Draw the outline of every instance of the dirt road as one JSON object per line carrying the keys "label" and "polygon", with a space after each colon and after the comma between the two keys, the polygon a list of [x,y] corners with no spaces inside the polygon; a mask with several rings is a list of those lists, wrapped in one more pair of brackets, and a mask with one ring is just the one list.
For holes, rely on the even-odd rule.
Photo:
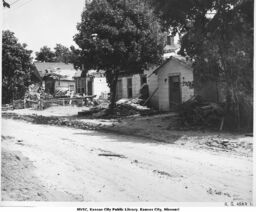
{"label": "dirt road", "polygon": [[[209,202],[252,201],[252,158],[239,156],[226,153],[211,152],[203,150],[193,150],[180,147],[170,144],[163,144],[138,138],[90,131],[43,125],[37,125],[21,121],[2,119],[2,171],[2,200],[83,201],[167,201],[174,202],[178,201],[187,202]],[[8,159],[14,162],[8,164]]]}

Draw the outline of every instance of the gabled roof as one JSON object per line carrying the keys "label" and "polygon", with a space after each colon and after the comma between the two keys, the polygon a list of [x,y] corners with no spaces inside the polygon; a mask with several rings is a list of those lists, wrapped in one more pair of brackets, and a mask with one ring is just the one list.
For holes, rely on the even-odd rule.
{"label": "gabled roof", "polygon": [[[177,61],[178,62],[182,65],[187,66],[185,67],[191,68],[192,66],[192,62],[185,57],[182,56],[175,53],[170,53],[167,55],[165,55],[167,59],[159,66],[152,72],[153,73],[149,75],[149,77],[153,74],[157,74],[160,69],[168,63],[173,60]],[[168,59],[167,57],[168,55]]]}
{"label": "gabled roof", "polygon": [[48,78],[48,77],[53,79],[67,81],[74,81],[74,78],[76,71],[73,69],[66,70],[62,69],[56,69],[58,70],[50,71],[50,73],[46,73],[44,77],[44,78]]}
{"label": "gabled roof", "polygon": [[42,79],[46,74],[47,72],[50,73],[51,71],[58,70],[75,70],[73,66],[74,65],[70,63],[66,64],[61,62],[35,62],[34,64]]}

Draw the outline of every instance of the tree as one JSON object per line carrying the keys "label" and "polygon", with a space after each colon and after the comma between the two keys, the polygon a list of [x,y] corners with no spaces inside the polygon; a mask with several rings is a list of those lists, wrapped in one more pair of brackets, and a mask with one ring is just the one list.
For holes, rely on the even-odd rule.
{"label": "tree", "polygon": [[166,0],[152,0],[156,12],[162,18],[163,22],[166,26],[172,26],[175,34],[177,32],[184,35],[181,41],[181,49],[180,54],[189,56],[194,62],[194,70],[195,76],[203,81],[210,80],[214,80],[222,85],[223,89],[226,94],[227,112],[232,113],[239,128],[241,121],[241,105],[246,99],[250,99],[249,101],[252,107],[253,81],[253,0],[200,0],[196,1],[190,0],[185,0],[181,1],[175,0],[170,1]]}
{"label": "tree", "polygon": [[[226,9],[219,9],[214,18],[209,23],[206,28],[207,34],[203,40],[203,45],[200,47],[199,54],[193,54],[193,47],[191,54],[189,48],[186,48],[191,56],[196,57],[196,61],[194,65],[195,69],[197,75],[201,76],[202,80],[207,77],[211,77],[221,84],[226,95],[227,111],[232,114],[235,119],[235,123],[238,128],[249,120],[242,120],[251,110],[251,117],[253,104],[252,98],[253,94],[253,8],[253,1],[241,1],[228,10]],[[188,35],[188,43],[191,43],[191,39],[194,40],[198,33],[191,30],[191,31]]]}
{"label": "tree", "polygon": [[82,55],[81,57],[82,52],[81,50],[76,48],[73,46],[70,47],[71,52],[70,57],[70,61],[74,66],[75,69],[82,69],[83,60]]}
{"label": "tree", "polygon": [[31,55],[32,51],[26,49],[26,44],[19,43],[13,32],[7,30],[2,32],[2,97],[3,103],[10,103],[14,98],[18,98],[18,99],[23,97],[27,87],[31,83],[32,61]]}
{"label": "tree", "polygon": [[56,57],[54,52],[48,47],[47,46],[43,46],[38,53],[37,51],[36,54],[36,58],[34,58],[38,61],[43,62],[54,62],[56,61]]}
{"label": "tree", "polygon": [[[191,27],[193,23],[197,22],[198,25],[201,22],[203,25],[207,19],[206,14],[215,10],[217,6],[217,2],[220,2],[219,0],[196,0],[198,1],[192,0],[150,0],[151,4],[154,8],[156,13],[161,18],[162,22],[167,29],[171,26],[173,30],[173,33],[184,33],[188,31]],[[226,0],[222,0],[221,2],[228,2]],[[229,2],[233,0],[228,0]]]}
{"label": "tree", "polygon": [[67,47],[61,44],[56,44],[55,48],[54,46],[54,51],[52,51],[50,47],[44,46],[42,47],[39,52],[36,52],[36,60],[42,62],[58,62],[69,63],[73,63],[73,60],[76,60],[76,57],[77,51],[74,46],[71,46],[70,49]]}
{"label": "tree", "polygon": [[75,41],[81,50],[80,54],[82,63],[86,70],[91,69],[101,69],[106,71],[106,77],[111,93],[111,102],[110,106],[111,110],[115,106],[116,88],[117,81],[120,74],[126,74],[139,73],[146,69],[153,64],[158,64],[161,62],[163,50],[163,39],[161,34],[159,22],[146,2],[141,0],[94,0],[89,5],[88,3],[87,8],[82,14],[82,21],[77,25],[78,33],[74,38]]}
{"label": "tree", "polygon": [[53,53],[55,53],[56,61],[58,62],[62,62],[67,63],[71,62],[71,56],[72,58],[71,53],[72,53],[69,48],[68,48],[61,44],[56,44],[55,49],[54,47],[55,52]]}
{"label": "tree", "polygon": [[3,7],[7,7],[10,8],[10,4],[8,3],[4,0],[2,1],[3,3]]}

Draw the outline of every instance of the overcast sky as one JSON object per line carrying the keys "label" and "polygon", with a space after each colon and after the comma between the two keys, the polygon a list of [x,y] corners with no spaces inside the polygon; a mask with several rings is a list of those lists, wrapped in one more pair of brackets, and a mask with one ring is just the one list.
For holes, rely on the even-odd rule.
{"label": "overcast sky", "polygon": [[84,5],[85,0],[6,0],[6,2],[11,3],[11,9],[5,8],[3,10],[3,29],[8,29],[14,32],[16,37],[18,38],[20,42],[28,44],[27,48],[34,51],[38,51],[42,46],[46,45],[52,48],[58,43],[62,44],[69,47],[74,44],[73,37],[77,31],[76,28],[77,23],[81,21],[81,15]]}

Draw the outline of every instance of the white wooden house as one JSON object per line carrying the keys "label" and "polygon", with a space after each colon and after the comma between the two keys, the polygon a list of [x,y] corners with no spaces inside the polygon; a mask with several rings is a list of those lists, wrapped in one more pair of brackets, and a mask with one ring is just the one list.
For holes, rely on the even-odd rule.
{"label": "white wooden house", "polygon": [[[173,54],[170,58],[166,60],[163,64],[156,68],[153,72],[148,74],[147,79],[148,77],[149,93],[152,96],[151,104],[155,107],[162,111],[171,111],[176,110],[178,105],[183,102],[189,100],[194,94],[193,75],[193,71],[190,60],[189,62],[183,57],[176,54]],[[155,92],[154,96],[152,92]]]}

